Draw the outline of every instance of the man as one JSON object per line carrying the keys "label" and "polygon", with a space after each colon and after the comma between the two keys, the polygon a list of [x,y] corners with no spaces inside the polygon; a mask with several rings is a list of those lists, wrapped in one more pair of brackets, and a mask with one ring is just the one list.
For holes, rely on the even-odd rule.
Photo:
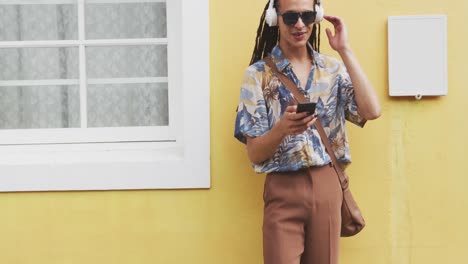
{"label": "man", "polygon": [[[341,217],[340,213],[342,194],[337,176],[329,165],[331,160],[314,125],[317,117],[325,129],[335,153],[343,167],[351,162],[345,126],[345,119],[362,127],[366,121],[378,118],[380,114],[380,106],[372,85],[361,68],[348,43],[346,26],[340,18],[333,16],[324,16],[322,4],[316,0],[272,0],[265,7],[260,23],[250,66],[246,71],[242,86],[236,121],[235,138],[246,144],[248,157],[257,173],[267,173],[264,192],[265,205],[263,230],[264,244],[264,260],[266,264],[325,264],[338,263]],[[308,100],[316,103],[316,114],[296,113],[298,99],[282,84],[265,62],[266,57],[271,58],[279,72],[291,79]],[[326,28],[329,44],[340,56],[343,62],[319,53],[320,21],[322,17],[333,25],[335,34]]]}

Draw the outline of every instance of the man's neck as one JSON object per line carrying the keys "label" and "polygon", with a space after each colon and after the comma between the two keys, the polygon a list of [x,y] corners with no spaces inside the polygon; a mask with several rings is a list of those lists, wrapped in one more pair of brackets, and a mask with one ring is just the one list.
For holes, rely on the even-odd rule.
{"label": "man's neck", "polygon": [[291,47],[284,43],[281,43],[281,40],[279,45],[284,57],[290,61],[292,63],[299,63],[310,62],[311,58],[308,50],[306,46],[299,48],[295,48]]}

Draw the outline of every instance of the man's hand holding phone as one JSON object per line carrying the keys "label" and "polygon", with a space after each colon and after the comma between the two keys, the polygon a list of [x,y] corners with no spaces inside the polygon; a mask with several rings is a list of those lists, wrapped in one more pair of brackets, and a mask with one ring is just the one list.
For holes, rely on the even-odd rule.
{"label": "man's hand holding phone", "polygon": [[[316,116],[314,115],[315,109],[315,105],[316,104],[311,103],[307,105],[300,105],[302,104],[296,105],[288,106],[282,118],[278,123],[280,130],[284,136],[289,135],[297,135],[301,134],[305,131],[311,126],[313,125],[316,120]],[[300,110],[302,112],[297,112]],[[311,104],[313,104],[313,109],[312,106]]]}

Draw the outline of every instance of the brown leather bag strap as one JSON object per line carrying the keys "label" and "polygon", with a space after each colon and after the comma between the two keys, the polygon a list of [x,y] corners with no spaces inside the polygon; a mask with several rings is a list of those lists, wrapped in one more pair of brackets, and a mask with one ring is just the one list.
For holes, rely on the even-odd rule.
{"label": "brown leather bag strap", "polygon": [[[279,72],[276,65],[270,57],[265,57],[264,60],[273,72],[274,75],[280,79],[280,80],[288,89],[293,95],[294,99],[298,102],[308,102],[308,101],[304,96],[298,89],[294,82],[289,78],[285,75],[283,73]],[[296,89],[290,89],[292,88],[290,87],[294,88]]]}
{"label": "brown leather bag strap", "polygon": [[[341,167],[333,150],[327,136],[319,119],[317,118],[315,125],[324,145],[326,150],[330,157],[332,161],[333,166],[337,174],[343,190],[348,187],[348,180],[346,175]],[[264,59],[265,63],[269,66],[275,76],[279,78],[280,80],[293,95],[298,102],[306,102],[308,101],[305,97],[301,92],[294,82],[285,75],[277,70],[276,65],[270,57],[265,57]]]}
{"label": "brown leather bag strap", "polygon": [[341,184],[343,190],[347,189],[349,184],[347,175],[344,172],[340,164],[337,159],[336,155],[331,146],[327,136],[319,119],[317,119],[315,123],[315,126],[325,146],[326,150],[330,157],[332,161],[333,166],[337,174]]}

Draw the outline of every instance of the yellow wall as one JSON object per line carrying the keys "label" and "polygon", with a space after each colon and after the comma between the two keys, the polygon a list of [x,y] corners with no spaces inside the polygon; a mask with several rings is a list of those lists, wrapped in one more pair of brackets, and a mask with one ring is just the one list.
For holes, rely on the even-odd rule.
{"label": "yellow wall", "polygon": [[[468,200],[463,193],[468,185],[466,166],[468,144],[465,137],[468,132],[466,109],[468,94],[466,86],[468,51],[468,33],[466,17],[468,2],[463,0],[329,0],[324,3],[327,13],[341,15],[348,24],[351,44],[363,67],[376,88],[383,107],[383,116],[378,120],[367,124],[365,130],[349,126],[350,138],[355,163],[348,169],[352,179],[352,189],[369,224],[360,236],[342,240],[342,263],[405,264],[468,263],[468,233],[465,226],[468,215]],[[0,263],[83,263],[92,264],[149,263],[240,264],[261,263],[261,249],[262,191],[264,175],[255,175],[249,165],[242,145],[236,142],[232,136],[235,110],[242,74],[249,61],[260,12],[267,0],[212,0],[210,4],[211,22],[211,78],[212,190],[163,191],[76,192],[62,193],[20,193],[0,194]],[[448,14],[448,40],[449,96],[415,101],[411,98],[396,99],[388,97],[386,47],[386,23],[388,15],[435,14]],[[323,33],[322,52],[334,54],[328,47]]]}

